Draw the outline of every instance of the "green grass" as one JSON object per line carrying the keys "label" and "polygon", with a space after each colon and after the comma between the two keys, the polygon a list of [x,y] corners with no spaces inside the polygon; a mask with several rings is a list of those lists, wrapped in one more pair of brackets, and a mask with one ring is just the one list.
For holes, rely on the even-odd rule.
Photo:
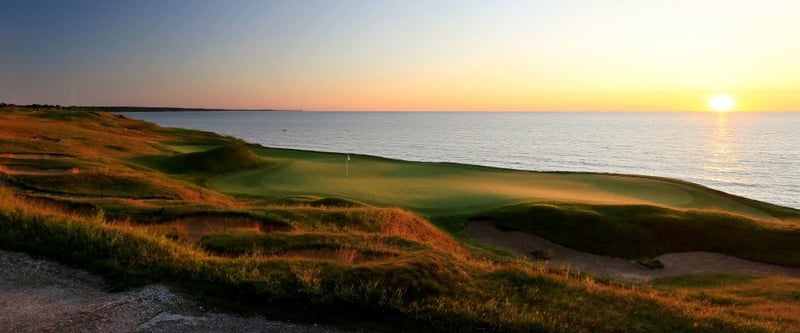
{"label": "green grass", "polygon": [[432,216],[445,216],[477,212],[516,203],[535,201],[548,201],[606,204],[630,204],[718,210],[741,214],[759,218],[772,218],[776,215],[800,217],[797,211],[752,201],[708,189],[697,185],[651,177],[574,173],[550,173],[518,171],[442,163],[422,163],[393,160],[369,156],[351,155],[349,177],[345,173],[346,155],[338,154],[252,147],[253,152],[270,162],[266,166],[251,170],[239,171],[222,175],[210,176],[210,186],[223,192],[259,196],[314,195],[324,197],[342,197],[381,206],[399,206]]}
{"label": "green grass", "polygon": [[158,155],[150,156],[145,156],[133,159],[147,166],[169,174],[200,174],[204,173],[221,174],[260,167],[268,167],[264,161],[254,154],[242,144],[233,144],[217,147],[212,146],[207,150],[203,150],[171,156]]}
{"label": "green grass", "polygon": [[305,196],[301,197],[295,196],[283,198],[275,202],[279,202],[295,204],[305,204],[314,207],[345,207],[349,208],[362,207],[368,206],[360,202],[343,198],[333,197],[319,198],[321,197]]}
{"label": "green grass", "polygon": [[227,144],[226,142],[219,144],[173,144],[165,143],[165,146],[169,149],[182,154],[203,152],[206,151],[221,147]]}

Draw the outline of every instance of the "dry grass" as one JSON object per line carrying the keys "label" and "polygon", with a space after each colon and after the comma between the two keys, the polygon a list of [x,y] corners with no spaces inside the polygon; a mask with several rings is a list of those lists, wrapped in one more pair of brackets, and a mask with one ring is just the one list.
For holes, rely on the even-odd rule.
{"label": "dry grass", "polygon": [[[365,237],[361,247],[342,245],[335,251],[319,250],[315,253],[288,252],[284,255],[269,255],[255,251],[245,256],[230,258],[218,257],[191,243],[177,243],[150,229],[128,222],[107,221],[102,214],[91,217],[77,216],[50,205],[29,201],[4,188],[0,193],[0,212],[22,211],[26,219],[61,221],[74,228],[88,228],[95,237],[110,233],[109,242],[126,247],[121,258],[146,256],[128,264],[134,269],[146,269],[151,278],[167,267],[192,276],[206,270],[219,270],[227,276],[226,282],[215,280],[214,284],[244,287],[259,280],[296,295],[338,295],[347,299],[358,294],[372,295],[387,302],[385,306],[402,310],[413,322],[434,325],[463,325],[519,331],[543,329],[561,331],[646,331],[666,325],[677,331],[690,331],[695,328],[716,331],[715,326],[723,331],[751,326],[773,331],[797,331],[796,303],[788,299],[764,302],[765,295],[752,291],[775,282],[760,284],[758,288],[743,286],[726,290],[726,294],[739,294],[748,304],[719,305],[713,299],[680,289],[654,288],[601,281],[567,270],[554,270],[522,260],[512,260],[504,263],[478,259],[450,238],[416,215],[397,209],[354,209],[356,216],[374,212],[380,222],[372,232],[327,232],[322,235],[345,237]],[[380,251],[393,251],[399,255],[390,261],[365,261],[358,258],[364,248]],[[377,235],[402,238],[425,246],[412,250],[389,246]],[[129,248],[136,239],[146,240],[147,247],[166,249],[166,253],[137,250]],[[285,278],[275,277],[275,264],[285,269]],[[293,237],[308,234],[311,230],[305,225],[306,230],[289,232]],[[250,290],[251,295],[278,292],[271,288],[258,291]],[[290,278],[299,284],[288,288],[281,279]],[[800,290],[796,285],[783,286],[784,292]],[[341,209],[323,209],[323,211],[341,213]],[[449,287],[439,286],[439,278]],[[342,266],[330,266],[326,261]],[[461,252],[464,256],[450,256]]]}
{"label": "dry grass", "polygon": [[395,208],[393,209],[382,209],[376,212],[379,220],[383,221],[380,228],[381,233],[392,236],[396,236],[428,245],[444,253],[448,253],[461,260],[469,260],[472,256],[456,241],[449,235],[434,226],[429,222],[407,211]]}

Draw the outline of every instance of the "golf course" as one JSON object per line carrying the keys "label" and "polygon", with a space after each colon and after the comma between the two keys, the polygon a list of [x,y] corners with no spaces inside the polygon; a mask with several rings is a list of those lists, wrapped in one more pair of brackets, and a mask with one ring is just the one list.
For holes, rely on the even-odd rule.
{"label": "golf course", "polygon": [[649,205],[682,209],[714,210],[767,219],[774,218],[771,211],[749,201],[696,185],[668,179],[634,176],[572,173],[542,173],[443,163],[426,163],[391,160],[378,157],[351,155],[349,175],[345,175],[346,155],[254,147],[251,151],[260,158],[266,166],[212,177],[208,181],[209,186],[222,192],[260,196],[272,196],[305,194],[326,197],[342,197],[382,206],[398,206],[431,216],[467,214],[518,203],[533,202],[552,202],[606,205]]}
{"label": "golf course", "polygon": [[[638,175],[524,171],[445,163],[424,163],[361,155],[271,148],[208,132],[164,127],[97,109],[3,106],[0,110],[0,249],[30,253],[102,275],[119,291],[160,282],[229,311],[303,322],[323,322],[351,330],[547,332],[734,332],[800,332],[800,211],[734,195],[680,180]],[[575,269],[567,257],[616,259],[611,265],[628,265],[648,278],[630,279],[602,271]],[[677,269],[680,254],[700,253],[708,268],[694,271]],[[644,274],[660,266],[671,274]]]}

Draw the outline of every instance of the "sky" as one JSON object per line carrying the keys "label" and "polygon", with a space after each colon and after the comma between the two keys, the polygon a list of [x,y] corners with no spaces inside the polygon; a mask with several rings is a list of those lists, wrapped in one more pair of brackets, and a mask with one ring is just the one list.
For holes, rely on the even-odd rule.
{"label": "sky", "polygon": [[161,106],[248,109],[467,111],[708,111],[707,101],[716,94],[727,94],[736,100],[736,111],[800,111],[800,0],[674,0],[514,1],[428,0],[324,0],[238,1],[186,0],[90,1],[0,0],[0,102],[23,104]]}

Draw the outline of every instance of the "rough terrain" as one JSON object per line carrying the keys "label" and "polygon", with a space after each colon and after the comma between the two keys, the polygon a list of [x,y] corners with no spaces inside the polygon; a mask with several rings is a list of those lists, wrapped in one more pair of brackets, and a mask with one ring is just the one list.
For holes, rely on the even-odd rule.
{"label": "rough terrain", "polygon": [[272,321],[262,317],[245,317],[211,311],[162,285],[152,285],[130,291],[115,293],[108,292],[109,287],[101,277],[76,269],[52,262],[33,258],[29,255],[15,252],[0,251],[0,331],[9,332],[285,332],[308,333],[335,333],[344,331],[330,327],[311,325],[302,325],[278,321]]}

